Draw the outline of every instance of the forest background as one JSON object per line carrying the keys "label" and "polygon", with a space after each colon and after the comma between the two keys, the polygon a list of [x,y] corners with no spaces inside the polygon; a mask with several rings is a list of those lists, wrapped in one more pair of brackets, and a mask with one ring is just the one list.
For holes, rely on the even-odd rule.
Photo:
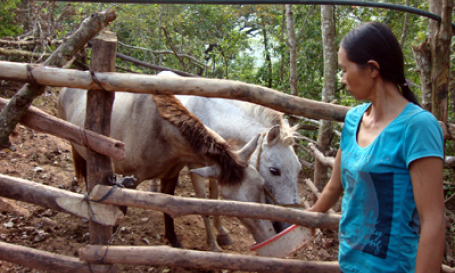
{"label": "forest background", "polygon": [[[338,68],[336,55],[340,39],[351,29],[363,22],[378,21],[387,24],[399,39],[405,58],[406,77],[412,85],[412,89],[424,105],[429,96],[422,93],[426,82],[421,80],[421,70],[416,63],[416,49],[426,44],[432,36],[432,21],[426,17],[387,9],[356,6],[282,5],[186,5],[164,4],[122,4],[20,0],[1,0],[0,6],[0,60],[16,62],[41,63],[56,49],[60,41],[74,32],[83,20],[92,13],[112,8],[117,12],[117,19],[106,29],[116,33],[118,41],[117,52],[147,63],[182,71],[209,78],[237,80],[271,88],[281,92],[310,99],[350,106],[358,104],[340,83],[341,72]],[[317,130],[299,130],[304,137],[299,143],[297,150],[306,173],[312,176],[320,190],[330,176],[330,168],[321,165],[306,145],[313,141],[326,156],[331,156],[338,146],[340,126],[334,122],[310,120],[301,117],[289,116],[292,123],[317,127]],[[448,87],[448,113],[443,122],[455,122],[455,70],[454,61],[455,39],[450,40],[450,65]],[[409,6],[427,11],[441,11],[443,2],[438,0],[393,0],[380,2]],[[152,74],[159,72],[118,58],[116,71]],[[453,168],[446,166],[444,183],[447,202],[454,202],[455,186]],[[91,49],[87,47],[77,55],[70,68],[87,69],[90,63]],[[446,140],[446,153],[448,160],[454,155],[454,144],[452,140]],[[34,41],[26,45],[1,43],[3,41]],[[455,222],[454,209],[447,209],[447,216]],[[448,236],[455,236],[455,227],[452,223],[448,231]]]}

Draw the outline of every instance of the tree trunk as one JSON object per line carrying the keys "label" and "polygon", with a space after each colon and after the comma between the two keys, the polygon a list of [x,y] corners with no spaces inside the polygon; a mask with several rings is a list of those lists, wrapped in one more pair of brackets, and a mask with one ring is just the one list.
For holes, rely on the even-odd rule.
{"label": "tree trunk", "polygon": [[[452,62],[450,67],[449,82],[449,95],[451,103],[451,107],[452,113],[455,113],[455,66],[453,62]],[[453,55],[455,55],[455,45],[453,48],[452,46],[451,53]]]}
{"label": "tree trunk", "polygon": [[[285,52],[284,50],[280,50],[281,54],[280,71],[280,82],[279,86],[280,86],[282,91],[284,91],[284,79],[285,61],[286,60],[285,56]],[[286,21],[286,16],[282,16],[281,27],[281,37],[285,37]],[[282,6],[282,14],[285,15],[286,10],[286,6]]]}
{"label": "tree trunk", "polygon": [[[323,52],[324,62],[324,78],[322,94],[322,100],[325,102],[333,101],[336,88],[337,78],[337,48],[335,40],[334,6],[325,5],[321,7],[322,25]],[[318,147],[323,154],[331,143],[333,130],[332,126],[332,122],[325,120],[321,120],[321,125],[319,129],[317,141]],[[315,162],[314,181],[319,190],[322,191],[329,178],[327,171],[329,170],[321,161],[316,158]]]}
{"label": "tree trunk", "polygon": [[272,77],[273,73],[272,72],[272,63],[271,56],[269,50],[267,33],[266,28],[266,24],[264,18],[262,17],[261,19],[264,43],[265,63],[265,67],[266,65],[267,69],[265,69],[266,73],[265,78],[266,85],[268,88],[272,88],[272,82],[273,84]]}
{"label": "tree trunk", "polygon": [[20,11],[20,16],[22,20],[23,24],[23,32],[24,34],[32,30],[33,28],[33,21],[32,4],[33,0],[21,0],[19,5]]}
{"label": "tree trunk", "polygon": [[288,41],[290,52],[290,71],[289,80],[291,91],[291,95],[298,96],[298,84],[297,61],[297,42],[294,25],[293,18],[292,5],[286,5],[286,13],[287,27]]}
{"label": "tree trunk", "polygon": [[[402,32],[401,37],[400,44],[401,48],[403,48],[406,37],[408,25],[409,17],[409,13],[405,13],[404,23]],[[406,0],[405,5],[408,6],[409,6],[410,2],[410,0]]]}
{"label": "tree trunk", "polygon": [[421,84],[421,99],[422,107],[427,111],[431,112],[432,97],[431,86],[431,58],[430,39],[426,39],[420,46],[412,46],[415,61],[417,66],[417,70],[420,74]]}
{"label": "tree trunk", "polygon": [[450,45],[452,34],[452,27],[451,23],[453,4],[453,0],[430,0],[430,12],[441,16],[442,19],[440,24],[434,20],[430,24],[430,28],[432,36],[431,47],[432,56],[431,61],[432,102],[432,112],[439,121],[447,122],[448,114],[448,91],[449,75],[450,53]]}

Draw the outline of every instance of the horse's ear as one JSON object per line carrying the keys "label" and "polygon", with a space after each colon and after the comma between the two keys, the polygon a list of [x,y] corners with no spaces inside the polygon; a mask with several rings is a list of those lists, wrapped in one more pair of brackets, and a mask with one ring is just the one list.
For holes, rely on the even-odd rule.
{"label": "horse's ear", "polygon": [[257,142],[260,135],[259,134],[251,140],[240,150],[236,152],[240,158],[241,159],[245,161],[248,161],[250,157],[256,149],[257,145]]}
{"label": "horse's ear", "polygon": [[266,143],[264,144],[271,146],[275,145],[278,140],[280,139],[281,135],[280,130],[281,130],[279,125],[277,125],[273,127],[267,132],[266,139]]}
{"label": "horse's ear", "polygon": [[214,165],[215,166],[201,167],[203,168],[192,169],[191,168],[190,173],[194,173],[202,177],[207,178],[218,178],[221,172],[220,168]]}

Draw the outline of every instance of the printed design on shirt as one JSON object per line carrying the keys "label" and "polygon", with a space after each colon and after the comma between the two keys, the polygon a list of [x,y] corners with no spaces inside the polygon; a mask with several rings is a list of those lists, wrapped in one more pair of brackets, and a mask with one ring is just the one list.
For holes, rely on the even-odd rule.
{"label": "printed design on shirt", "polygon": [[394,177],[394,173],[380,173],[368,172],[356,170],[356,176],[349,170],[343,169],[344,176],[346,180],[346,186],[345,191],[346,197],[344,200],[348,209],[345,219],[350,224],[349,229],[342,231],[348,236],[342,236],[344,242],[348,244],[353,249],[367,253],[382,259],[386,259],[388,251],[393,217]]}

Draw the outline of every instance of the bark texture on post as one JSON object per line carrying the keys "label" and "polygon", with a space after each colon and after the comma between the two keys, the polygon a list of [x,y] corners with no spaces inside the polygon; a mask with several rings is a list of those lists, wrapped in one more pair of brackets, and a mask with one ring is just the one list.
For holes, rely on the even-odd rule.
{"label": "bark texture on post", "polygon": [[[337,48],[335,40],[335,35],[334,6],[321,6],[322,31],[324,68],[324,77],[322,95],[322,102],[329,102],[333,100],[337,81],[337,69],[338,65],[337,58]],[[330,146],[333,134],[332,122],[327,120],[321,120],[321,124],[318,132],[317,145],[322,153],[326,152],[326,148]],[[315,162],[314,181],[318,189],[322,191],[329,178],[327,166],[316,158]]]}
{"label": "bark texture on post", "polygon": [[[98,133],[108,136],[110,135],[110,125],[112,108],[115,96],[115,92],[108,92],[102,89],[101,83],[99,83],[99,89],[90,89],[87,93],[87,104],[85,120],[85,128]],[[112,32],[103,32],[93,40],[92,51],[91,72],[115,72],[115,65],[117,41],[116,34]],[[87,147],[87,179],[86,183],[88,192],[92,191],[93,187],[99,184],[108,185],[108,178],[114,174],[113,170],[112,161],[110,157],[97,153]],[[111,237],[113,231],[112,227],[100,225],[90,220],[90,244],[107,244]],[[94,76],[94,81],[97,81],[96,76]]]}
{"label": "bark texture on post", "polygon": [[[42,65],[62,67],[80,50],[84,47],[86,43],[96,35],[100,31],[116,18],[116,12],[110,9],[109,11],[93,14],[82,22],[81,26],[68,38],[65,41]],[[13,96],[8,104],[2,110],[0,114],[0,149],[10,147],[9,136],[25,114],[35,98],[41,95],[45,91],[45,86],[37,84],[31,73],[27,76],[31,79],[31,83],[26,84]]]}

